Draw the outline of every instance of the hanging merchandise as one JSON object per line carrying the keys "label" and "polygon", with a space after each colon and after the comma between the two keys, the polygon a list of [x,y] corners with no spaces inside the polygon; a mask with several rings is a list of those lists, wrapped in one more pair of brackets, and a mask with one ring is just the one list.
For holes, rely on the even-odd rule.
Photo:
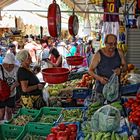
{"label": "hanging merchandise", "polygon": [[[119,11],[120,6],[121,8],[121,4],[120,0],[110,0],[112,1],[108,0],[103,0],[103,4],[104,12],[115,13],[118,13]],[[119,20],[119,15],[113,14],[107,14],[105,13],[103,19],[104,22],[118,22]]]}
{"label": "hanging merchandise", "polygon": [[60,36],[61,32],[61,13],[60,8],[58,4],[57,5],[55,0],[53,0],[53,3],[49,5],[48,12],[48,29],[50,34],[51,35],[49,36],[56,37]]}
{"label": "hanging merchandise", "polygon": [[69,31],[70,35],[75,36],[78,34],[79,27],[79,23],[78,18],[75,14],[73,9],[73,14],[69,17],[68,26]]}
{"label": "hanging merchandise", "polygon": [[103,4],[104,12],[108,12],[104,14],[103,19],[104,23],[103,21],[102,33],[103,35],[102,40],[104,43],[104,39],[107,34],[115,34],[117,37],[117,41],[119,41],[119,15],[118,11],[119,13],[119,8],[121,7],[121,3],[120,0],[111,0],[113,1],[107,0],[103,0]]}
{"label": "hanging merchandise", "polygon": [[90,36],[91,32],[91,26],[90,22],[89,15],[88,13],[85,14],[84,27],[84,32],[83,30],[84,34],[84,35],[89,36]]}

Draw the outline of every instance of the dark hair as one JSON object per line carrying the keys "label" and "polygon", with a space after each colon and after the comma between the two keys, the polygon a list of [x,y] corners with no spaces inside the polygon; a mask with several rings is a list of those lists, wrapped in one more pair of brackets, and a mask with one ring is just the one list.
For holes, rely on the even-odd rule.
{"label": "dark hair", "polygon": [[15,44],[11,43],[10,45],[9,43],[9,48],[13,48],[16,47]]}
{"label": "dark hair", "polygon": [[60,55],[58,51],[55,47],[52,47],[49,52],[49,54],[53,54],[57,59]]}
{"label": "dark hair", "polygon": [[113,34],[107,34],[105,38],[105,41],[103,42],[107,43],[108,42],[108,38],[111,36],[113,36],[116,40],[117,42],[117,36]]}
{"label": "dark hair", "polygon": [[46,43],[48,46],[48,41],[44,39],[40,39],[40,44]]}

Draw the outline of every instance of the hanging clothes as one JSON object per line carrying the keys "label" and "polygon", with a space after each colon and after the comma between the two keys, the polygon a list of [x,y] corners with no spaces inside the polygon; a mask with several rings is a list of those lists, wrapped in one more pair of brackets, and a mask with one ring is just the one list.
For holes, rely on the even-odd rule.
{"label": "hanging clothes", "polygon": [[103,0],[103,4],[104,12],[109,12],[113,14],[108,14],[105,13],[103,17],[103,25],[101,33],[102,33],[102,42],[104,42],[104,39],[107,34],[113,34],[117,36],[117,41],[119,41],[119,15],[114,14],[112,13],[118,13],[119,11],[120,6],[121,8],[121,4],[120,0]]}
{"label": "hanging clothes", "polygon": [[[119,8],[121,7],[121,3],[120,0],[103,0],[103,4],[104,12],[117,13],[119,12]],[[111,14],[104,14],[103,19],[104,22],[119,22],[119,15]]]}

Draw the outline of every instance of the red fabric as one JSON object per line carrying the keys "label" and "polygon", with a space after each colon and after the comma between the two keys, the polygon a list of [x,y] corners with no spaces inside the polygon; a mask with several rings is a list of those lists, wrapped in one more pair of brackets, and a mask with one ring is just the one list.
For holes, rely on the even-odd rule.
{"label": "red fabric", "polygon": [[[56,63],[57,61],[57,59],[52,55],[50,56],[50,60],[52,63]],[[57,67],[62,67],[62,63],[59,63],[61,64]]]}
{"label": "red fabric", "polygon": [[7,83],[6,81],[2,80],[0,80],[0,101],[4,101],[9,98],[10,94],[10,88]]}
{"label": "red fabric", "polygon": [[[120,0],[103,0],[103,4],[104,12],[118,13],[119,9],[119,8],[121,5]],[[119,21],[119,15],[104,14],[103,21],[105,22],[109,21],[107,22],[115,22]]]}
{"label": "red fabric", "polygon": [[138,7],[140,10],[140,0],[137,1]]}

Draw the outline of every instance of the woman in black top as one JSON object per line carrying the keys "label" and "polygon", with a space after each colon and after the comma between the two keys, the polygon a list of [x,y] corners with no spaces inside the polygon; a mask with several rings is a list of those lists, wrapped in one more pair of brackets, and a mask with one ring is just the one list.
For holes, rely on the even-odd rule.
{"label": "woman in black top", "polygon": [[40,106],[37,102],[40,98],[41,96],[42,98],[42,90],[44,86],[43,84],[40,84],[38,79],[34,73],[30,70],[30,65],[32,62],[31,57],[28,51],[29,50],[21,50],[17,55],[17,59],[20,61],[21,65],[18,71],[17,76],[19,83],[20,83],[19,90],[21,94],[21,98],[22,106],[30,108],[38,108],[38,110],[41,106],[41,103]]}

